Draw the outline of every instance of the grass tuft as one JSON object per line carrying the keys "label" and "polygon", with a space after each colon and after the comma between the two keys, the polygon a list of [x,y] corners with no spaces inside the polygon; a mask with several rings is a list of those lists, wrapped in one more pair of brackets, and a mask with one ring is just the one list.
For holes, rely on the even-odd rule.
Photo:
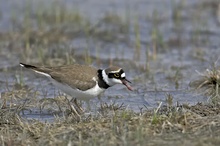
{"label": "grass tuft", "polygon": [[215,103],[220,101],[220,88],[219,90],[220,84],[220,71],[215,65],[211,68],[213,69],[205,69],[207,70],[203,73],[199,72],[197,73],[201,76],[196,80],[191,82],[190,85],[190,86],[203,94],[208,96],[208,101]]}

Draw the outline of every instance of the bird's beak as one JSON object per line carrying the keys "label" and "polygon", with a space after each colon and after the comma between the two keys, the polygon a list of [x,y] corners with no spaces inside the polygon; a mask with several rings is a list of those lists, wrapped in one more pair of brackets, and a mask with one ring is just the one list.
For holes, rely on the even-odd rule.
{"label": "bird's beak", "polygon": [[127,83],[132,83],[130,81],[125,78],[126,79],[123,79],[121,80],[123,84],[127,87],[128,90],[133,91],[132,87]]}

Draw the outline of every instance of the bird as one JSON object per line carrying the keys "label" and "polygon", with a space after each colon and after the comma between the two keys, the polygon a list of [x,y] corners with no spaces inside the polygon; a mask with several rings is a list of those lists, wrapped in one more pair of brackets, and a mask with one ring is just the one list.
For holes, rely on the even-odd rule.
{"label": "bird", "polygon": [[63,92],[75,99],[83,100],[89,103],[89,100],[95,98],[93,97],[97,97],[107,89],[117,84],[121,84],[127,87],[128,90],[133,91],[133,88],[130,86],[131,82],[127,79],[124,71],[121,67],[115,66],[111,66],[105,69],[98,69],[94,67],[87,65],[76,64],[53,67],[36,66],[23,63],[20,63],[20,66],[31,70],[37,73],[45,76],[49,78],[54,86],[55,86]]}

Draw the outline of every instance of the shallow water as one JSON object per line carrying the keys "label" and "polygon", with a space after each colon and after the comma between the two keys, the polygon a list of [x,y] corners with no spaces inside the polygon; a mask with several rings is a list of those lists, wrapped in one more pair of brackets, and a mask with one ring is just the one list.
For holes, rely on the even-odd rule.
{"label": "shallow water", "polygon": [[[206,68],[210,68],[211,64],[219,59],[220,49],[219,50],[220,42],[220,24],[217,14],[219,1],[214,1],[196,0],[195,1],[187,0],[183,1],[179,0],[169,1],[171,0],[144,0],[104,1],[98,0],[82,1],[76,0],[74,1],[66,0],[56,3],[65,5],[67,9],[72,9],[78,12],[90,20],[94,27],[99,20],[108,14],[113,14],[118,16],[121,20],[129,23],[128,31],[126,35],[122,33],[115,32],[116,37],[110,36],[110,41],[106,41],[104,34],[91,37],[87,37],[80,35],[71,40],[67,41],[65,45],[69,46],[70,50],[74,52],[76,62],[83,63],[82,58],[86,51],[92,58],[99,58],[97,62],[95,59],[91,62],[93,66],[104,68],[108,66],[110,61],[123,67],[126,72],[127,78],[132,81],[132,85],[135,90],[134,92],[126,90],[125,87],[118,85],[107,90],[102,97],[103,101],[109,103],[113,101],[119,104],[123,103],[128,108],[138,112],[142,108],[146,108],[157,107],[160,102],[166,103],[167,94],[173,95],[173,104],[182,103],[194,104],[198,102],[206,102],[207,98],[190,90],[189,85],[190,81],[194,80],[198,75],[195,71],[197,70],[203,72]],[[23,74],[24,78],[25,84],[42,92],[47,92],[47,96],[50,98],[57,96],[57,89],[44,77],[36,75],[25,69],[22,70],[17,66],[22,56],[19,51],[22,47],[13,50],[9,39],[0,42],[0,66],[1,72],[0,76],[1,88],[1,93],[6,91],[5,85],[12,89],[16,80],[16,75]],[[0,0],[1,4],[0,8],[1,12],[0,27],[1,36],[2,35],[15,29],[11,23],[11,17],[15,11],[18,20],[24,19],[24,11],[27,4],[34,10],[38,6],[38,2],[42,4],[45,1],[37,1],[15,0],[6,1]],[[46,114],[41,116],[37,114],[26,114],[27,117],[41,119],[41,118],[50,120],[51,116]],[[154,30],[159,36],[156,55],[154,57]],[[112,24],[109,26],[117,31],[120,25]],[[137,35],[139,35],[139,39],[140,47],[137,46]],[[45,4],[49,5],[55,1],[51,0]],[[103,24],[99,27],[107,28],[107,24]],[[136,26],[138,24],[139,34],[137,34]],[[32,62],[27,60],[22,59],[22,61]],[[93,102],[99,101],[95,98]],[[176,15],[175,11],[178,11]]]}

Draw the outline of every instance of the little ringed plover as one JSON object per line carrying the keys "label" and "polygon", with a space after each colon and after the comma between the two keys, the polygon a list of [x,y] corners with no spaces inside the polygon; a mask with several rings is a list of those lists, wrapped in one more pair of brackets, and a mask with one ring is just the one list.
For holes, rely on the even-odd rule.
{"label": "little ringed plover", "polygon": [[22,63],[20,63],[20,66],[33,70],[35,72],[45,76],[49,77],[53,84],[59,88],[60,90],[69,95],[77,99],[81,100],[85,100],[87,101],[94,97],[96,97],[106,90],[108,88],[116,84],[122,84],[126,86],[128,90],[133,90],[131,86],[129,85],[130,81],[126,79],[126,76],[124,71],[121,67],[112,66],[106,69],[97,69],[91,66],[75,64],[71,65],[55,67],[39,67]]}

